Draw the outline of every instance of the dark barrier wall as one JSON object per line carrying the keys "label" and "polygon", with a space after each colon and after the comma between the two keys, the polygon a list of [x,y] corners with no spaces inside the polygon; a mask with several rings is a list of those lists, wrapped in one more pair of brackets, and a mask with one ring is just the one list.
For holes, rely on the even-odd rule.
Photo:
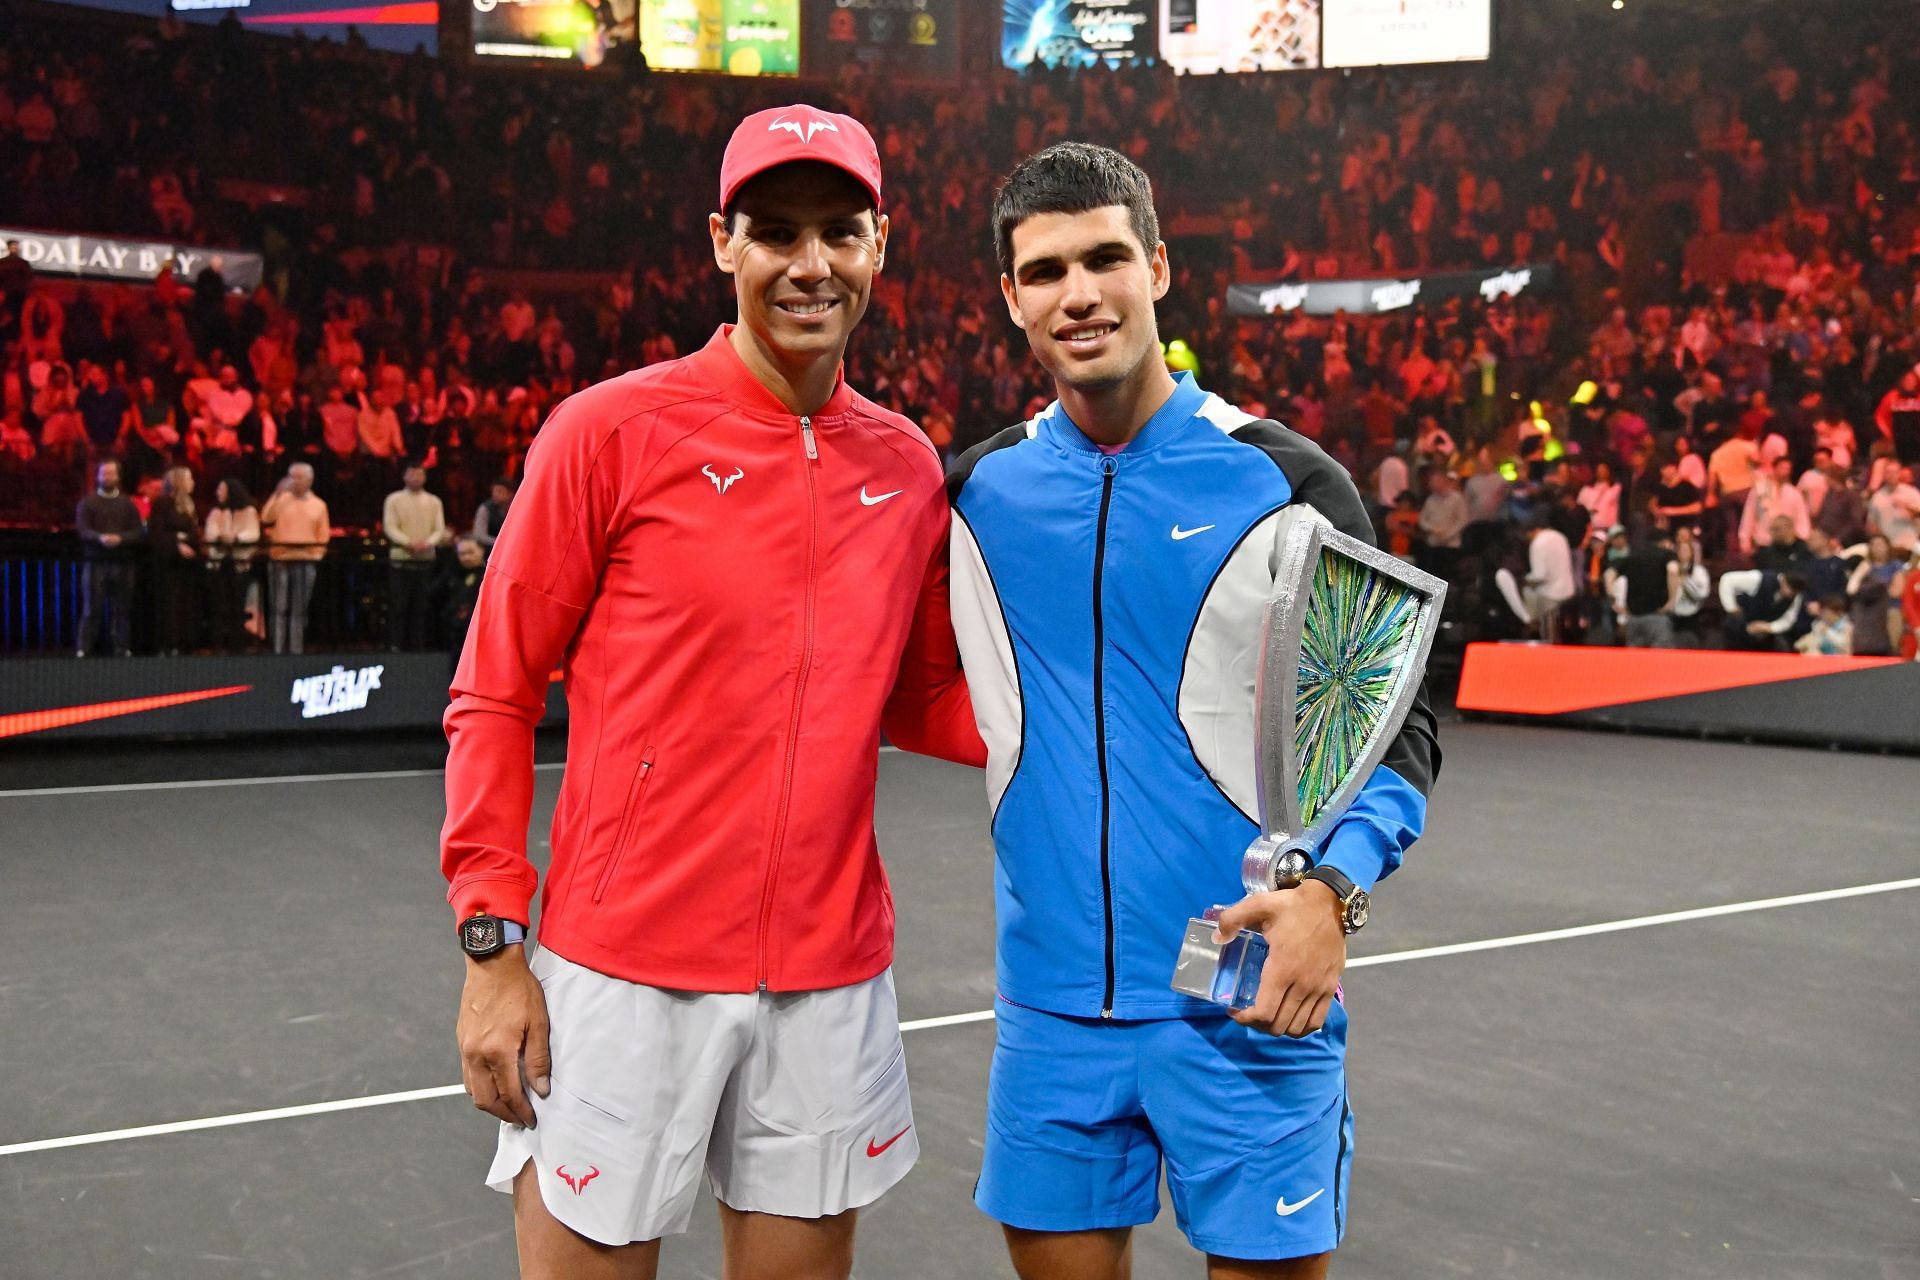
{"label": "dark barrier wall", "polygon": [[[187,736],[319,733],[353,730],[436,727],[446,707],[450,671],[444,653],[385,654],[360,652],[273,656],[100,659],[9,659],[0,665],[0,751],[39,741]],[[545,724],[564,723],[567,709],[560,683],[551,684]]]}
{"label": "dark barrier wall", "polygon": [[1468,646],[1457,703],[1458,709],[1549,723],[1869,750],[1920,751],[1920,663],[1899,660],[1683,650],[1620,649],[1476,643]]}

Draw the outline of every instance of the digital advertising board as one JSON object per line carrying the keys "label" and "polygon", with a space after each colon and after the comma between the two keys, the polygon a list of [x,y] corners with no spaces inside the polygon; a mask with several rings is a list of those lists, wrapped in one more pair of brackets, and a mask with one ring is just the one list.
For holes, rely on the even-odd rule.
{"label": "digital advertising board", "polygon": [[1492,0],[1324,0],[1322,62],[1329,69],[1488,60],[1492,50]]}
{"label": "digital advertising board", "polygon": [[1161,0],[1006,0],[1003,7],[1001,51],[1002,64],[1015,69],[1130,65],[1154,60],[1157,12]]}
{"label": "digital advertising board", "polygon": [[1313,69],[1320,65],[1320,32],[1322,0],[1161,0],[1158,49],[1159,59],[1182,74],[1212,74]]}
{"label": "digital advertising board", "polygon": [[344,43],[350,29],[372,47],[407,54],[420,47],[430,54],[438,52],[439,0],[404,0],[398,3],[330,3],[326,0],[61,0],[79,6],[152,17],[166,13],[181,20],[199,24],[217,24],[230,16],[246,29],[265,33]]}
{"label": "digital advertising board", "polygon": [[472,51],[481,58],[515,58],[565,62],[592,68],[603,66],[617,51],[637,45],[651,69],[742,75],[797,75],[800,67],[800,0],[473,0]]}
{"label": "digital advertising board", "polygon": [[910,79],[954,80],[960,71],[960,0],[804,0],[802,11],[802,65],[806,75],[828,79],[850,65]]}

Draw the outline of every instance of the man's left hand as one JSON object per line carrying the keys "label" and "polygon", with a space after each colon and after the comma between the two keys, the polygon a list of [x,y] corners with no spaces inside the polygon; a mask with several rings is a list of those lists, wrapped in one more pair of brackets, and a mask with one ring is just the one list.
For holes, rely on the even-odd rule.
{"label": "man's left hand", "polygon": [[1323,1027],[1346,962],[1346,942],[1338,899],[1331,888],[1318,880],[1305,880],[1296,888],[1250,895],[1223,913],[1216,927],[1221,938],[1230,938],[1241,929],[1258,929],[1270,945],[1255,1000],[1248,1008],[1230,1011],[1236,1021],[1271,1034],[1303,1037]]}

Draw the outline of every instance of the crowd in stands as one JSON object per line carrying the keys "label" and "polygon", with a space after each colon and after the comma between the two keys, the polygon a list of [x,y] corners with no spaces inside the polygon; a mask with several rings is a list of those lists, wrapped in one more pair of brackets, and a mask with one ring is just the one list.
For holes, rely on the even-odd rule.
{"label": "crowd in stands", "polygon": [[[1873,3],[1645,17],[1632,38],[1598,39],[1605,18],[1511,5],[1495,65],[1360,73],[1179,78],[1161,68],[983,79],[960,94],[854,76],[806,95],[869,121],[883,150],[894,251],[849,356],[848,378],[955,452],[1031,411],[1047,385],[1001,310],[984,196],[1018,156],[1069,135],[1119,146],[1153,174],[1176,273],[1160,327],[1189,346],[1210,389],[1318,440],[1360,479],[1388,546],[1454,579],[1468,631],[1567,640],[1910,652],[1920,620],[1920,573],[1909,572],[1920,514],[1920,54],[1901,27],[1902,5]],[[246,247],[265,256],[265,283],[232,292],[216,269],[139,284],[74,284],[0,256],[0,522],[66,525],[110,458],[164,576],[261,520],[250,501],[303,469],[334,530],[372,532],[399,562],[438,563],[449,529],[492,540],[526,447],[557,400],[596,379],[693,350],[733,308],[704,234],[721,144],[742,112],[798,96],[793,86],[685,76],[526,76],[211,29],[38,16],[0,31],[0,223]],[[1231,317],[1226,284],[1553,263],[1555,290],[1363,317]],[[417,474],[444,505],[443,528],[424,552],[394,526],[390,500]],[[420,577],[395,577],[395,617],[414,619]],[[159,629],[156,645],[216,643]]]}

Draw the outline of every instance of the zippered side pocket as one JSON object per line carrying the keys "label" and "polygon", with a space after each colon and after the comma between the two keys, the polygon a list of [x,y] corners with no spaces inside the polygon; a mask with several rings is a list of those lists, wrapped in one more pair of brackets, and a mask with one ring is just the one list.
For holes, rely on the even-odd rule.
{"label": "zippered side pocket", "polygon": [[603,866],[592,897],[595,904],[600,902],[633,836],[654,770],[655,762],[655,748],[650,745],[645,750],[639,766],[634,776],[612,848]]}

